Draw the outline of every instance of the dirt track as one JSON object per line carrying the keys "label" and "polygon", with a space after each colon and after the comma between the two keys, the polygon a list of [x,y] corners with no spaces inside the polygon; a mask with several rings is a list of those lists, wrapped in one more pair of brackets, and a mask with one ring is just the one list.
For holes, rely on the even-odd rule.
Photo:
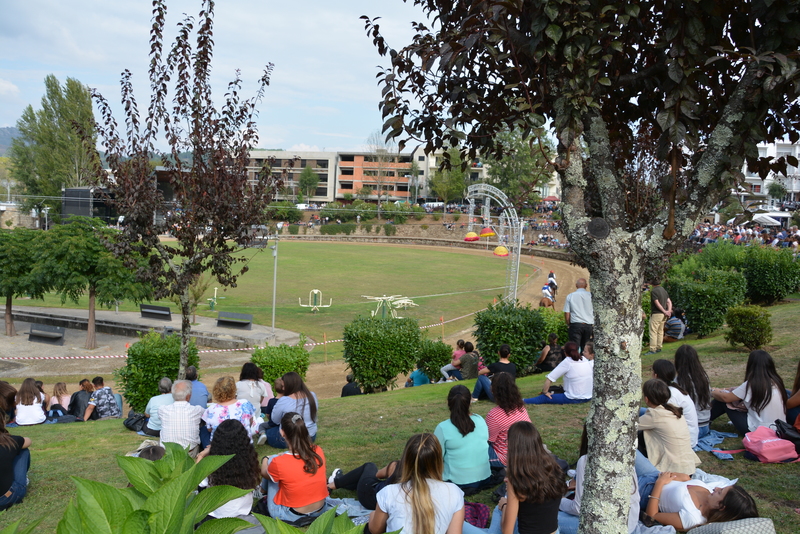
{"label": "dirt track", "polygon": [[[135,343],[136,339],[110,335],[98,334],[98,349],[87,351],[82,348],[84,333],[72,331],[64,347],[54,347],[47,345],[29,343],[24,333],[28,328],[26,324],[20,322],[17,326],[19,335],[13,338],[0,336],[0,356],[5,355],[34,357],[51,356],[100,356],[125,354],[126,344]],[[12,383],[18,383],[28,376],[39,377],[79,376],[90,378],[96,375],[104,375],[108,384],[112,371],[125,363],[123,358],[100,359],[36,360],[0,360],[0,376]],[[565,296],[574,290],[576,279],[589,276],[586,270],[566,262],[537,257],[523,256],[520,262],[535,266],[537,270],[518,294],[520,302],[538,304],[541,294],[541,288],[550,270],[555,272],[559,286],[556,308],[560,310]],[[338,397],[345,381],[346,367],[343,361],[339,360],[325,364],[312,364],[306,377],[310,388],[321,398]],[[210,386],[222,373],[214,369],[237,367],[249,360],[249,352],[227,352],[223,353],[204,353],[200,355],[203,382]],[[445,342],[454,345],[458,339],[472,340],[472,328],[461,331],[453,332],[445,337]],[[444,247],[433,247],[447,252],[465,254],[485,254],[481,251]],[[74,391],[78,384],[68,384],[69,391]],[[52,384],[45,384],[47,392],[52,388]],[[392,246],[376,244],[367,246]],[[415,248],[432,248],[420,246]]]}

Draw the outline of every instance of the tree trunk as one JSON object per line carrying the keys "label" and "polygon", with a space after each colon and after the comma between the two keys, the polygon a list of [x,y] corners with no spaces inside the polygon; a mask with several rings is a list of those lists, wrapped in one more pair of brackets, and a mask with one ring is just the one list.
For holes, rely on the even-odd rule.
{"label": "tree trunk", "polygon": [[581,533],[627,534],[627,520],[633,481],[632,476],[637,424],[637,412],[641,398],[641,347],[642,319],[640,301],[644,270],[640,259],[642,255],[635,243],[635,236],[621,232],[612,232],[604,241],[601,254],[587,262],[591,277],[590,281],[595,317],[594,337],[596,354],[594,373],[594,393],[589,415],[588,427],[591,453],[588,460],[584,482],[584,496],[582,500]]}
{"label": "tree trunk", "polygon": [[180,359],[177,379],[181,380],[185,379],[186,368],[188,365],[188,359],[191,324],[191,309],[189,297],[189,289],[187,286],[180,296],[181,318],[181,338]]}
{"label": "tree trunk", "polygon": [[5,323],[6,335],[10,337],[16,336],[15,326],[12,314],[12,301],[13,299],[12,295],[8,295],[6,299],[5,314]]}
{"label": "tree trunk", "polygon": [[96,288],[90,284],[89,291],[89,305],[87,329],[87,335],[84,349],[91,350],[97,348],[96,336],[95,319],[96,293]]}

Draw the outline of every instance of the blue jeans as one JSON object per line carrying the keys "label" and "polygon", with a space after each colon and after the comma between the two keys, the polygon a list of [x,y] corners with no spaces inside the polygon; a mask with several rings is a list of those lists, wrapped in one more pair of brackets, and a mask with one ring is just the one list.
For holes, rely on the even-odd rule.
{"label": "blue jeans", "polygon": [[498,457],[496,452],[490,442],[489,445],[489,462],[491,467],[501,468],[506,466],[502,462]]}
{"label": "blue jeans", "polygon": [[30,451],[27,449],[22,449],[13,461],[13,470],[14,478],[9,490],[12,494],[8,496],[0,495],[0,510],[4,510],[15,504],[22,502],[27,492],[27,473],[30,467]]}
{"label": "blue jeans", "polygon": [[558,522],[559,530],[560,534],[577,534],[578,530],[579,522],[579,516],[572,515],[562,511],[558,511]]}
{"label": "blue jeans", "polygon": [[328,502],[328,498],[319,510],[307,514],[301,515],[294,513],[290,507],[277,504],[273,501],[279,489],[279,484],[268,479],[263,480],[267,483],[267,498],[268,509],[271,517],[289,523],[293,523],[305,517],[317,517],[321,515],[332,507],[332,503]]}
{"label": "blue jeans", "polygon": [[638,479],[640,498],[640,508],[642,511],[646,510],[650,495],[657,479],[661,473],[654,467],[652,463],[637,450],[635,457],[635,471]]}
{"label": "blue jeans", "polygon": [[702,426],[698,426],[698,440],[701,439],[706,436],[710,433],[710,424],[707,424]]}
{"label": "blue jeans", "polygon": [[550,398],[543,394],[532,398],[524,399],[524,404],[573,404],[589,402],[592,399],[571,399],[562,393],[553,393]]}
{"label": "blue jeans", "polygon": [[486,375],[479,375],[475,386],[472,393],[472,398],[479,399],[484,395],[492,402],[496,401],[495,400],[491,391],[491,382]]}
{"label": "blue jeans", "polygon": [[[799,406],[786,410],[786,422],[791,425],[793,425],[796,419],[800,413],[800,406]],[[787,391],[787,396],[791,397],[792,393],[788,388]]]}

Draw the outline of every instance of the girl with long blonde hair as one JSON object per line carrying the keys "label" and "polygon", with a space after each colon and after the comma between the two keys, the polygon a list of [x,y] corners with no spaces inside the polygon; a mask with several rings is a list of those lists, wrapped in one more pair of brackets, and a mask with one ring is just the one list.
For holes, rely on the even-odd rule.
{"label": "girl with long blonde hair", "polygon": [[442,450],[438,440],[433,434],[424,433],[412,436],[407,442],[402,456],[400,482],[385,487],[377,494],[377,505],[369,520],[369,530],[371,534],[381,534],[388,531],[403,530],[404,534],[456,534],[461,532],[464,522],[464,505],[463,492],[454,484],[442,481],[443,463]]}

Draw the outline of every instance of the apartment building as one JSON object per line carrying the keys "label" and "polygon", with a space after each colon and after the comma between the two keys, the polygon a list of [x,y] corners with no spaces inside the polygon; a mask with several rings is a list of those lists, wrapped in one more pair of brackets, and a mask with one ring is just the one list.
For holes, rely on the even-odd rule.
{"label": "apartment building", "polygon": [[[800,202],[800,173],[796,167],[787,165],[787,175],[770,173],[764,181],[755,173],[745,168],[745,177],[746,187],[755,195],[763,195],[767,200],[770,208],[779,210],[784,202]],[[800,145],[788,143],[774,143],[772,144],[763,144],[758,147],[760,157],[770,157],[779,158],[783,156],[793,156],[800,159]],[[786,188],[786,196],[782,198],[773,198],[768,194],[769,186],[774,181],[781,183]]]}

